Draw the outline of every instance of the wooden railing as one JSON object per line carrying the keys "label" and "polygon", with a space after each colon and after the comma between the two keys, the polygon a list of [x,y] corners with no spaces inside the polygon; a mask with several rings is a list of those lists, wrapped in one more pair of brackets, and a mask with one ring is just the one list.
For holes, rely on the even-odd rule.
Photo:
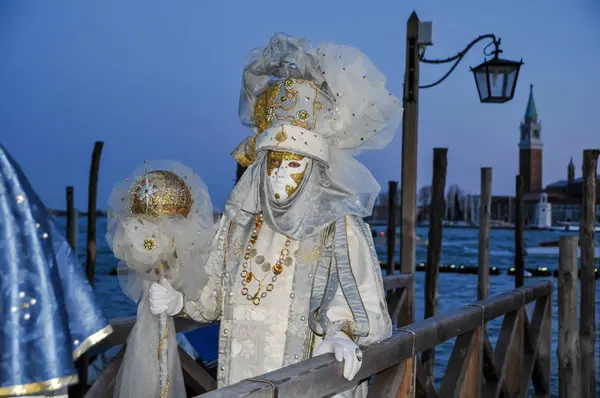
{"label": "wooden railing", "polygon": [[[113,333],[94,347],[94,351],[99,351],[123,344],[123,347],[85,394],[85,398],[112,397],[117,374],[122,362],[128,336],[134,326],[135,316],[112,320]],[[185,351],[178,347],[185,382],[188,388],[197,394],[215,390],[217,384],[210,369],[190,357]],[[407,287],[412,284],[412,275],[399,274],[384,277],[383,281],[387,296],[388,309],[392,319],[396,319],[407,296]],[[175,327],[178,332],[184,332],[216,325],[218,322],[206,324],[200,324],[188,319],[175,318]]]}
{"label": "wooden railing", "polygon": [[[531,286],[522,288],[418,322],[396,330],[391,338],[378,344],[363,348],[363,364],[354,381],[348,381],[342,377],[342,364],[338,363],[331,354],[317,357],[260,376],[265,382],[245,381],[201,395],[202,398],[242,397],[246,398],[289,397],[323,397],[344,391],[356,385],[361,381],[375,376],[369,391],[369,397],[409,397],[416,388],[424,397],[525,397],[531,381],[538,396],[549,397],[551,334],[552,282],[544,281]],[[453,338],[457,338],[438,389],[427,381],[427,374],[419,359],[415,366],[406,366],[415,355],[432,348]],[[491,344],[486,331],[486,323],[504,315],[495,349]],[[536,302],[530,320],[526,310],[527,304]]]}

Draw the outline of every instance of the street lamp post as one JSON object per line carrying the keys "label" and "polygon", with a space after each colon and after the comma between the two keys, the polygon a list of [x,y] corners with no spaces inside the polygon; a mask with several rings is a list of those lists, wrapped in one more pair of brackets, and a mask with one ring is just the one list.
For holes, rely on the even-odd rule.
{"label": "street lamp post", "polygon": [[[402,144],[401,215],[400,272],[413,275],[413,281],[408,293],[404,309],[400,312],[399,325],[411,324],[414,320],[414,297],[415,293],[414,272],[416,260],[416,215],[418,128],[418,106],[419,90],[436,86],[450,75],[473,46],[483,40],[492,40],[484,50],[484,55],[493,57],[472,69],[481,103],[501,103],[509,101],[513,98],[519,72],[522,61],[510,61],[499,58],[501,39],[492,34],[488,34],[477,37],[462,50],[453,56],[445,59],[425,59],[425,48],[431,44],[430,34],[431,22],[421,22],[414,11],[407,21],[406,66],[404,78],[404,93],[403,98],[404,110]],[[434,64],[444,64],[454,62],[449,71],[437,81],[431,84],[419,86],[420,62]],[[431,378],[433,368],[433,351],[428,356],[426,367]],[[425,317],[434,316],[435,309],[427,308]],[[411,388],[414,394],[415,374],[410,378]],[[487,54],[485,50],[493,45],[495,49]],[[415,364],[410,362],[406,364],[414,368]]]}

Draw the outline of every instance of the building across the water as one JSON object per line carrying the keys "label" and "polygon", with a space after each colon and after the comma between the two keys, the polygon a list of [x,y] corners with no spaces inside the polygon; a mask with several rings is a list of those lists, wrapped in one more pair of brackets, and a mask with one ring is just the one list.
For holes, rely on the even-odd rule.
{"label": "building across the water", "polygon": [[[538,115],[533,94],[533,86],[531,84],[529,97],[523,122],[520,126],[519,157],[519,172],[523,179],[524,199],[525,204],[524,209],[525,224],[533,226],[543,226],[549,223],[555,224],[561,222],[578,222],[580,217],[580,207],[583,201],[582,192],[582,178],[576,178],[575,173],[576,169],[572,157],[567,167],[567,178],[549,184],[543,187],[543,169],[542,164],[543,154],[542,125]],[[503,214],[504,217],[514,221],[514,203],[507,210],[513,214]],[[597,204],[600,205],[600,180],[597,186]]]}
{"label": "building across the water", "polygon": [[[580,208],[582,201],[582,177],[576,177],[576,169],[572,157],[567,167],[566,178],[543,186],[543,152],[542,125],[539,119],[533,93],[533,85],[530,85],[530,91],[524,118],[520,124],[519,155],[519,172],[523,179],[524,199],[524,217],[525,225],[533,227],[545,227],[564,222],[578,222],[580,218]],[[462,195],[458,197],[450,186],[446,201],[446,219],[450,221],[457,221],[457,213],[460,220],[472,224],[479,224],[479,195]],[[515,220],[515,196],[492,196],[491,219],[497,223],[512,224]],[[388,211],[387,200],[382,200],[376,206],[369,222],[386,223]],[[424,222],[428,220],[428,199],[418,198],[419,208],[418,220]],[[600,222],[600,176],[599,174],[596,187],[597,208],[598,222]],[[400,222],[399,208],[397,208],[396,221]]]}

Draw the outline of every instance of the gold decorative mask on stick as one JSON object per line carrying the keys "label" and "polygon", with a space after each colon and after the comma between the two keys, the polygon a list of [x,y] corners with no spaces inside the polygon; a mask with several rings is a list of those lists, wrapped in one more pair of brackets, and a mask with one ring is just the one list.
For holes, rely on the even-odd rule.
{"label": "gold decorative mask on stick", "polygon": [[292,197],[299,187],[305,175],[310,159],[303,156],[287,152],[268,151],[267,158],[267,178],[276,202],[282,202]]}

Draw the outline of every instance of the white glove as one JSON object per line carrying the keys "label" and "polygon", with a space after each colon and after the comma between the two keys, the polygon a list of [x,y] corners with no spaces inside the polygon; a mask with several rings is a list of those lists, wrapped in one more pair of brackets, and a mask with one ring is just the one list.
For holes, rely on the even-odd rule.
{"label": "white glove", "polygon": [[159,283],[153,283],[149,290],[149,300],[150,312],[154,315],[158,315],[164,312],[168,315],[171,316],[178,314],[183,308],[183,296],[180,292],[176,291],[166,279],[162,279]]}
{"label": "white glove", "polygon": [[362,352],[358,346],[354,342],[347,338],[343,337],[326,337],[313,352],[313,357],[316,356],[329,353],[334,353],[337,361],[340,362],[344,361],[343,375],[347,380],[351,381],[355,376],[359,370],[362,364]]}

